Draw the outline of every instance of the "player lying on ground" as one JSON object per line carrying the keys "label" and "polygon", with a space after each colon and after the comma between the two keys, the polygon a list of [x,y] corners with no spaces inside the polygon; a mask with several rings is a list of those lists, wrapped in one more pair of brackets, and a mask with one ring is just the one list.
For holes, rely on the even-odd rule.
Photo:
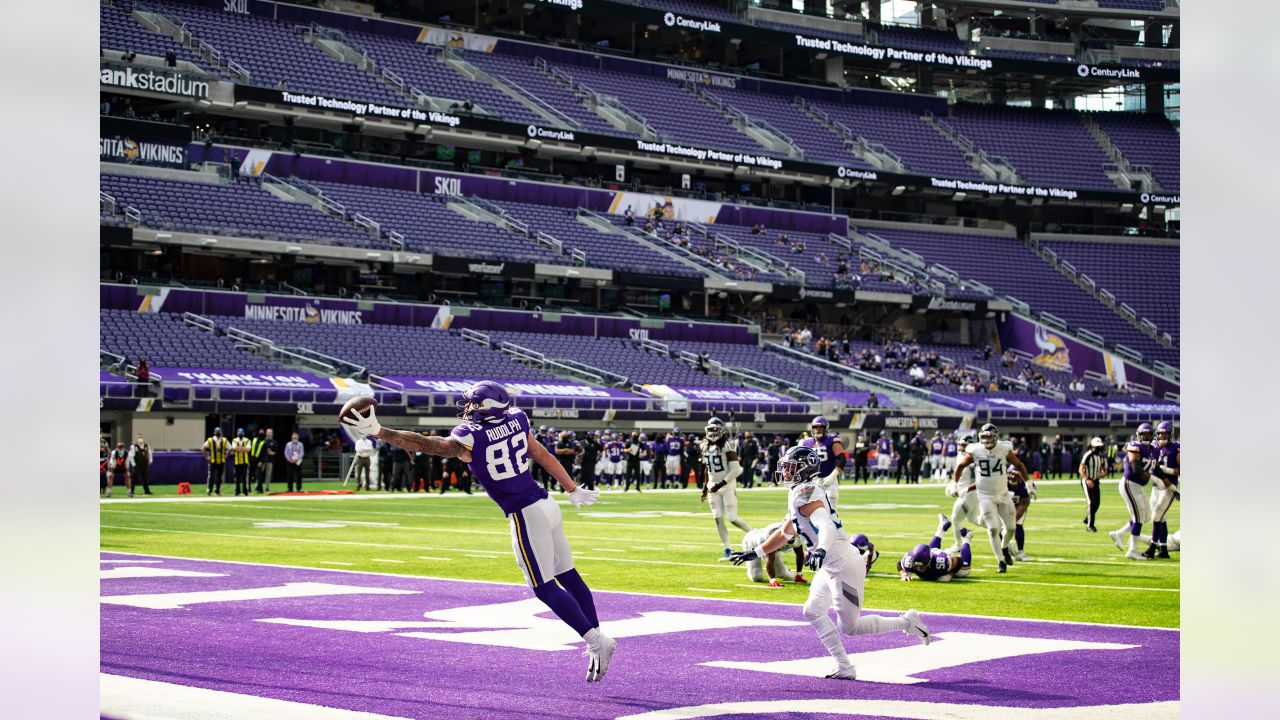
{"label": "player lying on ground", "polygon": [[[803,566],[804,558],[804,550],[793,539],[774,551],[746,562],[748,579],[754,582],[763,582],[767,574],[769,587],[782,587],[782,579],[799,583],[807,582],[800,570]],[[742,548],[744,552],[756,550],[771,536],[781,528],[785,521],[778,521],[764,528],[754,529],[744,537]],[[793,573],[787,566],[783,553],[787,550],[794,550],[797,571]]]}
{"label": "player lying on ground", "polygon": [[942,536],[952,525],[945,515],[939,514],[939,524],[935,533],[928,544],[920,544],[898,561],[897,567],[902,581],[911,581],[913,574],[923,579],[947,583],[953,577],[965,577],[969,575],[971,566],[970,539],[973,533],[966,528],[960,528],[961,545],[958,554],[941,550]]}
{"label": "player lying on ground", "polygon": [[738,501],[736,495],[736,481],[742,470],[737,453],[737,441],[728,434],[722,419],[711,417],[704,428],[705,438],[700,441],[701,454],[707,470],[707,479],[700,496],[700,502],[706,502],[709,497],[713,517],[724,551],[720,560],[729,560],[733,551],[729,539],[726,522],[731,523],[746,533],[752,530],[750,525],[738,517]]}
{"label": "player lying on ground", "polygon": [[586,641],[589,664],[586,681],[596,682],[606,674],[617,642],[601,633],[592,594],[574,566],[571,550],[564,532],[560,507],[532,477],[530,458],[552,475],[567,494],[575,508],[595,503],[600,493],[576,486],[560,462],[532,436],[525,412],[510,407],[510,396],[502,384],[486,381],[477,383],[463,393],[460,405],[463,421],[454,428],[449,437],[433,437],[385,428],[378,423],[373,406],[362,416],[357,410],[354,417],[343,417],[343,422],[358,432],[409,450],[463,460],[468,464],[476,480],[509,517],[515,559],[535,595]]}
{"label": "player lying on ground", "polygon": [[1022,478],[1029,477],[1029,473],[1009,442],[1000,440],[998,428],[989,422],[981,427],[978,437],[980,442],[968,444],[953,473],[952,481],[959,485],[964,470],[972,465],[975,469],[979,513],[986,527],[993,554],[999,561],[997,572],[1004,573],[1013,560],[1010,548],[1015,539],[1015,510],[1007,468],[1014,467]]}
{"label": "player lying on ground", "polygon": [[[814,450],[801,446],[789,449],[779,463],[777,472],[780,480],[789,492],[787,517],[782,527],[774,533],[757,550],[735,553],[732,559],[737,565],[761,557],[779,549],[798,534],[808,549],[805,562],[815,572],[803,611],[805,617],[814,627],[820,640],[837,663],[837,669],[825,677],[841,679],[856,679],[856,670],[845,651],[839,632],[856,636],[900,631],[915,636],[927,645],[932,637],[916,611],[912,609],[897,617],[861,616],[866,574],[878,555],[872,543],[862,534],[851,541],[843,528],[836,511],[818,481],[820,462]],[[839,626],[828,615],[834,604]]]}

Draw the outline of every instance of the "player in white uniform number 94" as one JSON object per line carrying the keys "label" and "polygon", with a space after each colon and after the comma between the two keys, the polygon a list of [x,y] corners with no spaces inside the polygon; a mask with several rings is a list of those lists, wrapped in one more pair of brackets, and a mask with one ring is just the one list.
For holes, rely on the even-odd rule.
{"label": "player in white uniform number 94", "polygon": [[731,523],[745,532],[751,532],[752,527],[737,516],[738,503],[736,495],[736,480],[742,470],[737,454],[737,441],[728,435],[724,422],[715,416],[708,420],[704,430],[706,436],[700,443],[702,459],[707,471],[707,478],[700,497],[700,502],[710,502],[711,510],[724,551],[720,560],[725,561],[729,560],[733,551],[729,539],[726,522]]}
{"label": "player in white uniform number 94", "polygon": [[[856,670],[845,651],[840,633],[856,636],[900,631],[916,637],[926,645],[933,639],[914,608],[895,618],[862,614],[866,573],[878,555],[872,543],[863,534],[849,539],[835,509],[818,480],[820,461],[816,451],[800,445],[788,450],[778,464],[777,477],[789,492],[787,516],[783,525],[755,550],[734,553],[732,560],[737,564],[757,559],[777,550],[798,535],[808,549],[806,564],[815,571],[803,612],[816,631],[820,640],[837,664],[836,670],[825,677],[839,679],[856,679]],[[833,622],[828,612],[834,607],[838,624]]]}
{"label": "player in white uniform number 94", "polygon": [[999,440],[999,430],[992,423],[982,425],[978,435],[979,442],[967,445],[954,470],[952,479],[958,486],[964,469],[972,467],[975,475],[979,514],[986,528],[993,553],[999,562],[997,572],[1004,573],[1013,560],[1010,548],[1015,539],[1015,510],[1013,494],[1009,489],[1008,466],[1012,465],[1023,479],[1031,476],[1009,442]]}

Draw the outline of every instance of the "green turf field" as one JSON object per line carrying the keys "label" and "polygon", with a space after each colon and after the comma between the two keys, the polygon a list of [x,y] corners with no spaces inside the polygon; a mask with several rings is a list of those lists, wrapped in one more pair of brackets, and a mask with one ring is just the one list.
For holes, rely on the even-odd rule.
{"label": "green turf field", "polygon": [[[202,487],[195,496],[178,498],[173,487],[158,488],[154,499],[173,497],[171,502],[128,500],[122,488],[100,509],[102,550],[507,582],[523,581],[512,556],[507,520],[486,496],[371,493],[377,497],[206,499]],[[952,503],[939,486],[842,486],[839,514],[850,534],[865,532],[883,553],[869,576],[866,591],[868,608],[898,609],[1170,627],[1179,626],[1180,576],[1178,553],[1170,560],[1135,562],[1124,559],[1105,534],[1127,520],[1114,480],[1104,485],[1096,535],[1083,531],[1084,499],[1077,483],[1041,484],[1026,521],[1028,562],[1015,564],[1006,575],[998,575],[984,533],[974,538],[972,576],[949,583],[901,582],[893,568],[898,556],[933,535],[939,511],[949,513]],[[744,570],[716,560],[722,552],[708,508],[698,502],[697,490],[637,493],[604,492],[598,505],[576,511],[565,503],[565,524],[579,570],[594,588],[652,593],[802,603],[808,589],[793,584],[776,590],[748,582]],[[786,508],[782,489],[739,490],[740,515],[755,528],[781,518]],[[1180,527],[1178,502],[1167,515],[1171,533]],[[730,538],[737,546],[744,533],[730,526]],[[308,490],[331,489],[338,484],[312,483]]]}

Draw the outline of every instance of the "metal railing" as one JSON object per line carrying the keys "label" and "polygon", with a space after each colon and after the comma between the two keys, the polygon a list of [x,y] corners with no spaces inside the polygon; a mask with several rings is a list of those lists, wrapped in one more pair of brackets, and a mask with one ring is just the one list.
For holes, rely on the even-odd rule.
{"label": "metal railing", "polygon": [[766,349],[807,364],[824,368],[840,376],[857,379],[880,390],[895,393],[899,396],[930,402],[952,408],[971,410],[976,407],[973,403],[942,395],[928,390],[897,382],[881,376],[852,367],[839,364],[802,351],[796,350],[775,342],[770,342],[763,345]]}
{"label": "metal railing", "polygon": [[464,339],[485,347],[491,347],[491,339],[489,335],[469,328],[462,328],[459,335]]}
{"label": "metal railing", "polygon": [[189,312],[184,312],[181,316],[183,323],[198,328],[207,332],[216,332],[216,327],[213,321],[203,316]]}

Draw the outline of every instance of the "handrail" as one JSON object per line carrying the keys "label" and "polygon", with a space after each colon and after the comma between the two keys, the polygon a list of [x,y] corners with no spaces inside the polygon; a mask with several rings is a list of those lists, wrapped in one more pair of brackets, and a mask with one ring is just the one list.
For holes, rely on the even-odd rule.
{"label": "handrail", "polygon": [[[290,346],[288,347],[279,347],[275,349],[291,353],[295,356],[305,358],[313,362],[317,362],[328,365],[336,370],[342,365],[351,368],[349,374],[356,375],[364,372],[368,369],[361,364],[303,346]],[[326,363],[322,361],[333,361],[333,363]],[[323,360],[318,361],[314,358],[322,358]]]}
{"label": "handrail", "polygon": [[132,206],[126,206],[124,209],[124,214],[127,222],[132,220],[135,225],[141,225],[143,222],[143,218],[141,212]]}
{"label": "handrail", "polygon": [[381,237],[381,224],[358,212],[353,214],[352,219],[352,224],[376,237]]}
{"label": "handrail", "polygon": [[113,367],[123,365],[127,360],[124,356],[104,349],[100,349],[100,366],[102,363],[102,358],[105,357],[112,361],[106,364],[110,367]]}
{"label": "handrail", "polygon": [[480,332],[470,328],[462,328],[459,335],[464,339],[475,343],[485,347],[491,347],[491,338],[488,334]]}
{"label": "handrail", "polygon": [[391,229],[387,234],[388,241],[397,249],[403,251],[406,247],[406,237],[401,233]]}
{"label": "handrail", "polygon": [[853,243],[848,237],[842,236],[835,233],[828,233],[827,237],[829,241],[844,248],[849,251],[853,251]]}
{"label": "handrail", "polygon": [[215,332],[216,326],[213,321],[203,316],[189,312],[184,312],[181,316],[183,323],[189,325],[199,328],[208,332]]}
{"label": "handrail", "polygon": [[793,349],[776,342],[769,342],[763,346],[780,354],[794,356],[808,364],[837,370],[843,375],[857,378],[869,384],[888,389],[920,399],[954,408],[972,410],[976,408],[975,404],[956,398],[941,395],[926,389],[904,384],[854,367],[838,364],[811,354]]}
{"label": "handrail", "polygon": [[542,231],[538,231],[534,238],[541,244],[551,249],[558,254],[564,255],[564,245],[562,241]]}
{"label": "handrail", "polygon": [[656,352],[664,357],[671,357],[670,345],[646,338],[639,340],[641,347]]}
{"label": "handrail", "polygon": [[1077,328],[1076,333],[1083,338],[1092,342],[1098,345],[1105,345],[1105,339],[1100,335],[1094,332],[1084,328]]}
{"label": "handrail", "polygon": [[113,215],[116,210],[116,201],[114,197],[107,193],[100,191],[99,193],[100,207]]}

